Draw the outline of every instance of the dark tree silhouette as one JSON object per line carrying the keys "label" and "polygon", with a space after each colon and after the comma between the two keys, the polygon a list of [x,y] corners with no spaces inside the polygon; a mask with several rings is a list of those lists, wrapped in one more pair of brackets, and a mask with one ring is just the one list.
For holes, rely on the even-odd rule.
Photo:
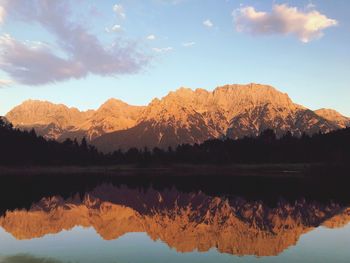
{"label": "dark tree silhouette", "polygon": [[118,150],[112,153],[106,154],[101,153],[93,146],[88,144],[84,137],[79,145],[77,140],[68,139],[61,143],[51,140],[47,140],[37,135],[34,130],[29,131],[23,131],[13,128],[11,123],[0,117],[0,164],[11,165],[101,165],[128,164],[139,164],[143,165],[154,164],[184,163],[195,164],[236,164],[244,163],[248,164],[257,163],[322,163],[326,164],[333,163],[348,164],[350,160],[350,128],[339,130],[325,134],[320,133],[310,136],[304,134],[300,137],[293,136],[291,132],[287,132],[283,137],[277,138],[274,130],[266,130],[256,137],[246,137],[238,140],[224,139],[215,139],[192,145],[186,144],[179,145],[174,149],[170,147],[166,150],[155,147],[152,151],[146,147],[142,149],[132,148],[126,151]]}

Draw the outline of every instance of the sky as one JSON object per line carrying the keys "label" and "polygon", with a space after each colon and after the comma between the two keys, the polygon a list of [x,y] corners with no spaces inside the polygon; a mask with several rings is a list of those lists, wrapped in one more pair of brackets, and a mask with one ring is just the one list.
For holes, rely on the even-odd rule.
{"label": "sky", "polygon": [[82,110],[94,109],[111,97],[118,98],[132,105],[146,105],[155,97],[159,98],[180,87],[201,88],[212,90],[219,85],[255,83],[268,84],[287,94],[296,102],[312,109],[332,108],[350,117],[350,1],[346,0],[208,0],[44,0],[0,0],[0,115],[4,115],[13,107],[28,99],[46,100],[76,107]]}

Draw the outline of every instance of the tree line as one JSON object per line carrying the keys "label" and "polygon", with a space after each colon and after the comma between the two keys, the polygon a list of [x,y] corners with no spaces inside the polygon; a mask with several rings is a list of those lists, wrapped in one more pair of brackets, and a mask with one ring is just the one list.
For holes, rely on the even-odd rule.
{"label": "tree line", "polygon": [[269,129],[262,132],[259,136],[242,138],[237,140],[227,139],[216,139],[208,140],[200,144],[183,144],[173,148],[164,149],[156,148],[150,149],[146,148],[142,149],[132,148],[126,151],[118,150],[107,154],[99,152],[94,146],[88,144],[85,138],[80,142],[69,139],[63,142],[59,142],[52,140],[47,140],[36,134],[34,130],[24,131],[13,128],[11,124],[0,118],[0,164],[11,165],[103,165],[126,164],[165,164],[177,163],[200,164],[236,164],[273,163],[346,163],[350,161],[350,128],[343,129],[324,134],[320,133],[310,136],[304,134],[300,137],[293,136],[289,131],[278,139],[274,131]]}
{"label": "tree line", "polygon": [[69,139],[61,143],[54,140],[47,140],[41,136],[37,135],[34,129],[30,131],[24,131],[13,128],[12,124],[1,118],[0,119],[0,164],[13,165],[59,165],[63,164],[67,165],[80,164],[96,164],[101,162],[106,158],[103,154],[98,152],[95,147],[88,144],[85,138],[80,142]]}

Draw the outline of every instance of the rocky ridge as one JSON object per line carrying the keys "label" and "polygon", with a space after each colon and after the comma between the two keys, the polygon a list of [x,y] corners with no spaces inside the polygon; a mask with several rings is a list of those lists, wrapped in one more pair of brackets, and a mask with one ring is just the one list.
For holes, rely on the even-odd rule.
{"label": "rocky ridge", "polygon": [[344,128],[349,127],[350,125],[350,118],[346,117],[342,115],[338,112],[332,109],[318,109],[320,110],[316,110],[315,113],[320,116],[329,121],[336,123],[339,127]]}
{"label": "rocky ridge", "polygon": [[27,101],[11,110],[6,116],[16,127],[24,129],[34,128],[39,134],[45,137],[62,141],[67,138],[76,138],[80,139],[84,136],[103,151],[110,151],[121,148],[126,149],[133,147],[142,148],[146,146],[152,148],[157,146],[164,148],[184,143],[200,143],[208,139],[225,137],[237,139],[246,136],[256,136],[267,128],[275,130],[279,137],[288,131],[295,135],[299,136],[303,133],[312,134],[319,132],[327,132],[345,127],[350,125],[349,119],[332,110],[323,110],[313,111],[294,103],[287,94],[279,92],[271,86],[254,84],[246,85],[228,85],[217,88],[211,92],[203,89],[197,89],[181,88],[160,99],[154,99],[148,106],[131,106],[119,100],[111,99],[104,103],[99,109],[82,112],[74,108],[69,108],[63,105],[37,101]]}

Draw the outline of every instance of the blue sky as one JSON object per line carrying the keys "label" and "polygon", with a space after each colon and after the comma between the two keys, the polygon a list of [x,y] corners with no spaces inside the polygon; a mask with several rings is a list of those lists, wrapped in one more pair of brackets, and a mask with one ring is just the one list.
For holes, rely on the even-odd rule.
{"label": "blue sky", "polygon": [[109,98],[114,97],[135,105],[145,105],[155,97],[160,97],[181,86],[211,90],[220,85],[251,82],[269,84],[286,93],[296,102],[314,109],[324,107],[333,108],[350,117],[350,19],[350,1],[344,0],[245,1],[229,0],[98,0],[55,1],[45,0],[0,0],[0,114],[4,114],[14,106],[29,98],[45,100],[77,107],[83,110],[97,107]]}

